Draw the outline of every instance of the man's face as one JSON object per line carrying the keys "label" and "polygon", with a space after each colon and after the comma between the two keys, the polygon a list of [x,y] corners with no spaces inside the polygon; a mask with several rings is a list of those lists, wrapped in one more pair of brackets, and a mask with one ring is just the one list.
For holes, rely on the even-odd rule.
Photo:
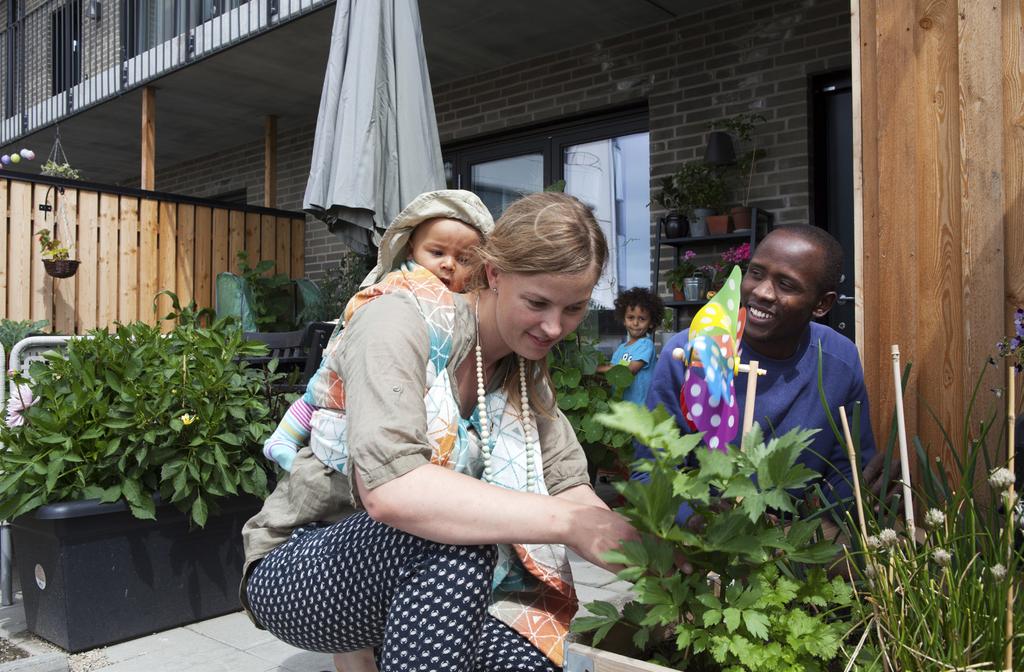
{"label": "man's face", "polygon": [[741,285],[741,302],[748,309],[743,339],[761,354],[777,359],[786,359],[795,352],[801,336],[812,318],[819,318],[827,314],[836,298],[835,292],[823,292],[821,286],[825,271],[824,253],[818,246],[782,229],[771,233],[757,247]]}

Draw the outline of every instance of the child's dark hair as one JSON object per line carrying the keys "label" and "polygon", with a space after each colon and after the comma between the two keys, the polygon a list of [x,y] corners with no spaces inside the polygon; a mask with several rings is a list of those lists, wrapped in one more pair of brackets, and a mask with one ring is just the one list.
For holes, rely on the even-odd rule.
{"label": "child's dark hair", "polygon": [[633,287],[619,294],[614,303],[616,320],[620,322],[624,320],[627,309],[631,307],[638,307],[647,311],[650,317],[650,325],[648,333],[653,333],[663,320],[665,310],[661,299],[658,295],[643,287]]}

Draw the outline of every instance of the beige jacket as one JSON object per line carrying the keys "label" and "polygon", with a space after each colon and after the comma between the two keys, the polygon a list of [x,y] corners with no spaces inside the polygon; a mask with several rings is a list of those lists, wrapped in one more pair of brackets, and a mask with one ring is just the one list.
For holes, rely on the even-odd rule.
{"label": "beige jacket", "polygon": [[[429,462],[432,453],[427,440],[424,398],[429,344],[426,325],[411,297],[397,292],[377,299],[358,310],[347,327],[345,338],[324,364],[337,371],[345,382],[351,474],[357,469],[366,487],[372,489]],[[259,513],[244,525],[245,578],[252,564],[289,538],[294,529],[313,521],[334,522],[359,509],[351,478],[325,467],[306,446],[297,455],[291,473],[284,476]],[[586,457],[566,417],[552,403],[551,395],[540,403],[551,408],[550,416],[537,409],[535,413],[543,459],[545,482],[551,495],[588,482]],[[455,321],[454,338],[447,368],[454,381],[455,370],[471,352],[477,336],[472,304],[462,295],[455,295]],[[492,379],[492,390],[505,379],[500,370]]]}

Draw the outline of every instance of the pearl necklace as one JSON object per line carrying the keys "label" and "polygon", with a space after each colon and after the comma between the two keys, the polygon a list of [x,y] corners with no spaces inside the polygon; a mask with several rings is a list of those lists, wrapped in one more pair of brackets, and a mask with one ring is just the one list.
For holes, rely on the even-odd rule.
{"label": "pearl necklace", "polygon": [[[482,350],[480,343],[479,297],[476,306],[476,315],[477,329],[475,349],[477,385],[477,405],[480,428],[481,450],[484,466],[483,481],[493,482],[492,452],[493,448],[490,435],[490,427],[488,419]],[[536,444],[534,438],[532,424],[532,412],[529,404],[525,360],[521,355],[517,355],[520,383],[520,402],[524,436],[527,480],[527,491],[533,491],[536,483],[535,466],[535,456]]]}

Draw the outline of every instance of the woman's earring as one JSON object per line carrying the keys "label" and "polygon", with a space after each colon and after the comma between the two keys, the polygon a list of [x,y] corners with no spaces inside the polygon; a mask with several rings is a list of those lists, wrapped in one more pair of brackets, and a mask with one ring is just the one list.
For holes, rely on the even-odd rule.
{"label": "woman's earring", "polygon": [[497,287],[491,287],[491,289],[496,295],[498,292],[498,291]]}

